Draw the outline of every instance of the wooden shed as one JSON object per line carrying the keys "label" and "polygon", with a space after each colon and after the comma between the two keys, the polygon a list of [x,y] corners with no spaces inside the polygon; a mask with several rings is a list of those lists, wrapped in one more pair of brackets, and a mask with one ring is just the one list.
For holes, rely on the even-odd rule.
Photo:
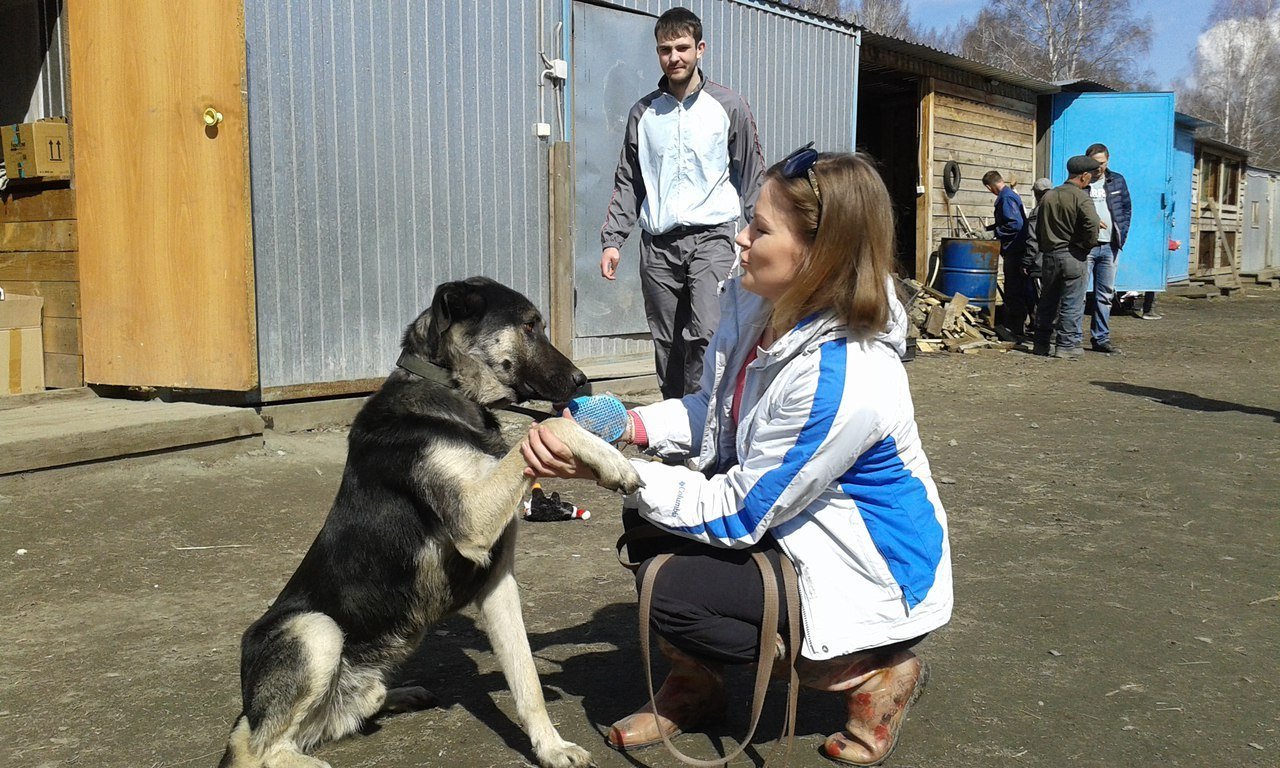
{"label": "wooden shed", "polygon": [[1238,287],[1243,241],[1243,206],[1248,150],[1213,139],[1196,138],[1192,198],[1196,203],[1196,213],[1192,219],[1189,264],[1190,279],[1195,282],[1210,282],[1220,287]]}
{"label": "wooden shed", "polygon": [[[998,170],[1030,204],[1030,187],[1037,176],[1036,155],[1037,97],[1058,91],[1051,83],[1015,74],[919,44],[864,31],[859,78],[858,146],[877,158],[898,214],[899,270],[922,280],[929,275],[931,260],[943,237],[963,236],[969,228],[980,232],[992,218],[994,199],[980,181],[987,171]],[[960,170],[959,188],[951,195],[944,186],[944,169],[953,161]]]}

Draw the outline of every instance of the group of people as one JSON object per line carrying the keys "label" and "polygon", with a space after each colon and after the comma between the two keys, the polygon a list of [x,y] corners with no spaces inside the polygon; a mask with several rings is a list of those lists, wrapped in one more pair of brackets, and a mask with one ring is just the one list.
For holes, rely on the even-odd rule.
{"label": "group of people", "polygon": [[[1112,341],[1110,323],[1115,291],[1116,265],[1129,235],[1133,204],[1125,178],[1109,166],[1109,149],[1097,142],[1067,161],[1067,180],[1056,188],[1044,177],[1034,183],[1035,208],[1026,215],[1021,198],[994,169],[983,176],[983,184],[996,198],[992,229],[1001,245],[1004,283],[1004,315],[996,331],[1007,340],[1018,342],[1032,341],[1034,354],[1077,360],[1083,353],[1083,320],[1089,287],[1092,283],[1091,350],[1106,354],[1118,354],[1120,350]],[[1153,311],[1154,291],[1145,295],[1140,316],[1158,320]]]}
{"label": "group of people", "polygon": [[[633,460],[645,486],[624,501],[623,525],[655,533],[636,578],[638,588],[659,552],[675,553],[655,575],[649,624],[671,669],[654,702],[611,725],[607,740],[618,750],[643,748],[708,722],[725,708],[724,665],[785,660],[798,650],[795,670],[802,685],[842,695],[848,716],[823,744],[824,755],[848,765],[878,765],[892,752],[908,708],[924,688],[929,671],[914,648],[927,634],[949,622],[953,597],[947,520],[919,437],[902,357],[906,349],[907,317],[893,287],[894,219],[888,191],[873,164],[862,155],[822,153],[806,145],[766,170],[751,113],[742,96],[705,78],[700,64],[707,48],[699,18],[677,7],[658,18],[654,35],[663,78],[630,112],[602,238],[601,274],[614,280],[620,263],[619,247],[637,223],[641,230],[641,279],[664,401],[630,410],[621,442],[642,448],[651,458]],[[760,553],[780,574],[789,560],[799,577],[799,612],[782,607],[777,638],[761,643],[765,592],[753,553]],[[530,477],[592,477],[562,442],[535,426],[521,446]],[[787,646],[797,622],[799,648]],[[749,224],[737,232],[740,214]]]}

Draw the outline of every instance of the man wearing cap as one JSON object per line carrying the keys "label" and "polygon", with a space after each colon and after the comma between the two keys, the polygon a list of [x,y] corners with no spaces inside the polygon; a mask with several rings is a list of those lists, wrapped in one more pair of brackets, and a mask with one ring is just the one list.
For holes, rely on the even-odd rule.
{"label": "man wearing cap", "polygon": [[995,196],[994,223],[986,228],[993,232],[1000,243],[1004,278],[1004,313],[1002,326],[997,326],[997,333],[1007,341],[1024,341],[1028,311],[1027,290],[1029,279],[1022,265],[1026,239],[1026,216],[1022,199],[997,171],[991,169],[982,178],[983,186]]}
{"label": "man wearing cap", "polygon": [[1038,355],[1050,355],[1050,335],[1055,335],[1056,349],[1052,356],[1064,359],[1078,359],[1082,354],[1081,346],[1086,265],[1090,252],[1099,240],[1100,222],[1096,208],[1086,190],[1097,174],[1100,164],[1086,155],[1072,156],[1067,163],[1068,179],[1061,185],[1046,192],[1037,207],[1036,240],[1042,261],[1041,289],[1042,293],[1038,308],[1034,350]]}

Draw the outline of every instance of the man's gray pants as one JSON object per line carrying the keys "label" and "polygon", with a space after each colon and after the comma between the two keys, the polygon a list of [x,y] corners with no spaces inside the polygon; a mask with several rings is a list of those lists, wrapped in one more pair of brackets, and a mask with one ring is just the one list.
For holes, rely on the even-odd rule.
{"label": "man's gray pants", "polygon": [[705,351],[719,321],[719,285],[728,275],[735,261],[734,240],[738,226],[736,221],[707,227],[683,227],[657,236],[642,231],[640,266],[641,284],[647,318],[655,348],[656,372],[664,398],[676,398],[698,391]]}
{"label": "man's gray pants", "polygon": [[1075,255],[1065,249],[1043,254],[1040,301],[1037,308],[1036,347],[1047,347],[1052,333],[1059,351],[1080,347],[1082,338],[1082,323],[1084,307],[1086,262],[1084,257]]}

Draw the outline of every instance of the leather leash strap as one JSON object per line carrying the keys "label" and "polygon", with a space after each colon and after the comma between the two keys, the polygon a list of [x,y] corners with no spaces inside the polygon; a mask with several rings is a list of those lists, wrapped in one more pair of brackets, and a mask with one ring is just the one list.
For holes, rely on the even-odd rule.
{"label": "leather leash strap", "polygon": [[[721,759],[707,760],[690,757],[679,751],[665,733],[661,733],[664,745],[672,755],[685,764],[702,768],[714,768],[728,764],[749,746],[756,730],[769,684],[779,620],[779,589],[772,565],[762,552],[753,552],[752,557],[760,572],[763,586],[764,602],[759,644],[760,653],[755,676],[750,726],[747,734],[735,751]],[[782,736],[785,740],[784,766],[789,761],[794,735],[799,683],[795,662],[800,640],[800,615],[797,579],[794,567],[785,554],[780,554],[780,560],[790,615],[787,653],[790,672],[786,717]],[[650,621],[653,587],[659,570],[673,555],[665,553],[656,556],[646,572],[641,587],[639,600],[640,646],[652,712],[657,712],[651,665],[651,636]],[[621,556],[622,547],[631,540],[656,537],[648,534],[628,536],[631,530],[618,540],[619,560],[626,566],[636,568]],[[766,763],[770,762],[781,745],[781,741],[775,747]]]}

